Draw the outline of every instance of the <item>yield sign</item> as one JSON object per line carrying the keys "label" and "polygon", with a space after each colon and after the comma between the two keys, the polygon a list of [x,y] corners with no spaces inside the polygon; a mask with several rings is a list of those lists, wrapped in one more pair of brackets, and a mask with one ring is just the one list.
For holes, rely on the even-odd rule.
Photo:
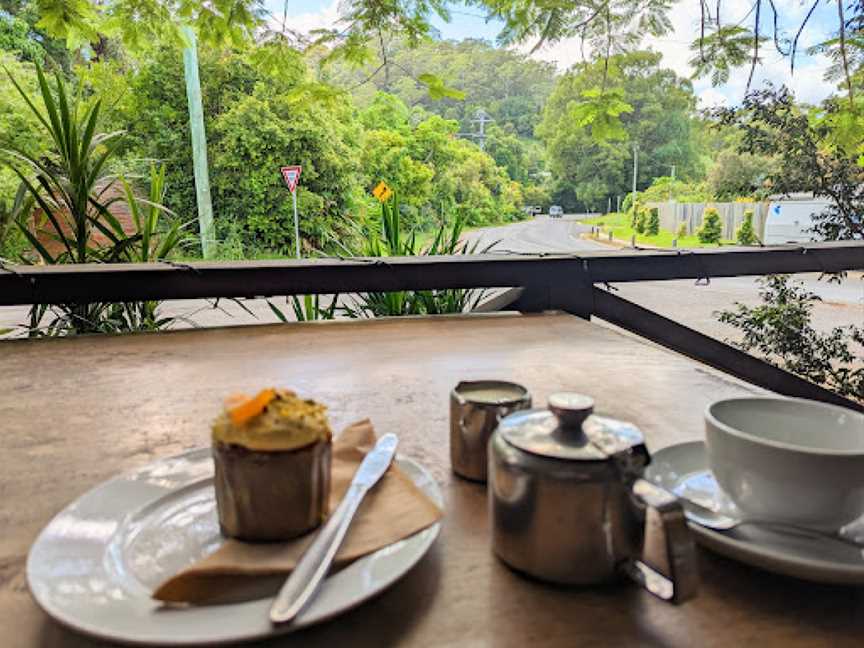
{"label": "yield sign", "polygon": [[294,166],[284,166],[280,168],[282,176],[290,192],[294,193],[296,189],[302,169],[302,167],[298,165]]}

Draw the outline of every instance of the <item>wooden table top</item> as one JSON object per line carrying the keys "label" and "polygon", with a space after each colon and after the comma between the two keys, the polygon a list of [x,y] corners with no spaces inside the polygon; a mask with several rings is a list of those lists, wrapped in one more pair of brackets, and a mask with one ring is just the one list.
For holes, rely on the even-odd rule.
{"label": "wooden table top", "polygon": [[337,427],[369,415],[380,433],[393,430],[401,436],[400,451],[429,467],[445,491],[447,516],[436,544],[419,565],[383,595],[332,621],[293,635],[263,642],[268,646],[607,646],[860,645],[864,634],[863,589],[815,585],[768,574],[700,550],[702,589],[698,598],[679,607],[664,603],[628,584],[586,588],[553,587],[519,577],[491,555],[484,487],[455,478],[448,467],[448,392],[459,379],[488,378],[511,379],[527,386],[541,405],[550,392],[565,389],[593,394],[599,410],[635,422],[644,430],[649,450],[702,437],[702,410],[713,399],[759,391],[682,357],[567,314],[479,316],[280,325],[100,338],[7,342],[0,344],[0,598],[0,645],[13,647],[102,645],[60,627],[40,611],[28,594],[25,573],[26,553],[42,527],[67,503],[115,473],[209,443],[208,424],[226,394],[273,384],[291,386],[328,404]]}

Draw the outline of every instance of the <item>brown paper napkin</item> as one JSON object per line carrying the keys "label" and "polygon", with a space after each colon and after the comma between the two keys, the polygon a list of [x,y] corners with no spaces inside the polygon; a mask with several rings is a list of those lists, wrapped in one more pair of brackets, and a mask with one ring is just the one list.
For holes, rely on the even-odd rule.
{"label": "brown paper napkin", "polygon": [[[247,543],[229,538],[213,553],[170,578],[155,590],[152,598],[171,603],[203,603],[230,598],[231,592],[249,590],[250,581],[269,575],[290,573],[306,548],[316,535],[312,532],[292,541],[281,543]],[[335,559],[335,565],[342,565],[429,527],[443,516],[443,512],[394,464],[364,500]],[[373,447],[376,439],[371,422],[365,420],[349,426],[334,442],[331,480],[330,511],[334,510],[346,491],[354,474],[366,453]]]}

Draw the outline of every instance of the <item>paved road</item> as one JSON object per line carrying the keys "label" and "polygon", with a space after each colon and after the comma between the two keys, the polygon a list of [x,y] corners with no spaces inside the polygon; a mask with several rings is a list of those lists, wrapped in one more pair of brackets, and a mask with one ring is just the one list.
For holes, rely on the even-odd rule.
{"label": "paved road", "polygon": [[590,231],[590,227],[580,224],[575,216],[553,219],[546,216],[539,216],[534,219],[503,226],[479,229],[469,233],[468,238],[479,242],[481,248],[494,243],[493,252],[535,253],[542,252],[552,252],[569,253],[588,250],[609,250],[607,246],[581,238],[582,234]]}
{"label": "paved road", "polygon": [[[756,279],[751,277],[715,278],[706,286],[696,286],[693,281],[665,281],[618,284],[616,294],[719,339],[736,339],[736,331],[716,321],[715,311],[731,308],[737,302],[752,306],[760,302]],[[579,217],[570,215],[562,219],[551,219],[542,215],[533,220],[505,226],[483,229],[469,235],[486,243],[500,241],[492,250],[527,253],[546,252],[574,252],[599,249],[610,251],[616,249],[603,244],[579,238],[591,228],[578,222]],[[797,275],[796,279],[803,282],[807,289],[819,295],[823,301],[814,308],[813,321],[817,329],[826,331],[835,326],[854,324],[864,327],[864,283],[861,273],[854,273],[846,281],[839,285],[819,280],[818,274]]]}
{"label": "paved road", "polygon": [[[710,335],[722,339],[736,336],[736,331],[717,322],[714,311],[730,308],[736,302],[752,305],[759,303],[758,286],[752,277],[713,279],[709,286],[695,286],[693,281],[644,282],[636,284],[618,284],[619,295]],[[480,242],[481,247],[495,243],[492,251],[501,253],[574,252],[589,250],[613,250],[606,245],[580,238],[589,229],[574,216],[557,219],[540,216],[533,220],[497,227],[480,229],[470,234],[469,238]],[[824,331],[836,326],[852,324],[864,325],[864,281],[858,272],[840,286],[818,280],[818,275],[799,275],[809,289],[825,300],[814,309],[814,325]],[[278,321],[264,300],[245,301],[244,305],[252,314],[234,302],[222,299],[217,308],[205,300],[183,300],[164,303],[163,312],[179,318],[176,327],[235,325]],[[26,308],[0,308],[0,329],[17,325],[26,320]],[[283,298],[274,300],[292,320],[291,310]]]}

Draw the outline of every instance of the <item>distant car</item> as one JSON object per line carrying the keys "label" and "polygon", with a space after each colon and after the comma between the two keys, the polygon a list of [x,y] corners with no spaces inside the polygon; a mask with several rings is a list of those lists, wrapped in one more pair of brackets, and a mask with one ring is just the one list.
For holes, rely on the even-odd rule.
{"label": "distant car", "polygon": [[524,207],[523,206],[523,210],[527,215],[535,216],[542,213],[542,206],[533,206],[529,205]]}
{"label": "distant car", "polygon": [[549,217],[554,218],[559,218],[563,216],[564,212],[562,207],[558,205],[551,205],[548,212]]}

